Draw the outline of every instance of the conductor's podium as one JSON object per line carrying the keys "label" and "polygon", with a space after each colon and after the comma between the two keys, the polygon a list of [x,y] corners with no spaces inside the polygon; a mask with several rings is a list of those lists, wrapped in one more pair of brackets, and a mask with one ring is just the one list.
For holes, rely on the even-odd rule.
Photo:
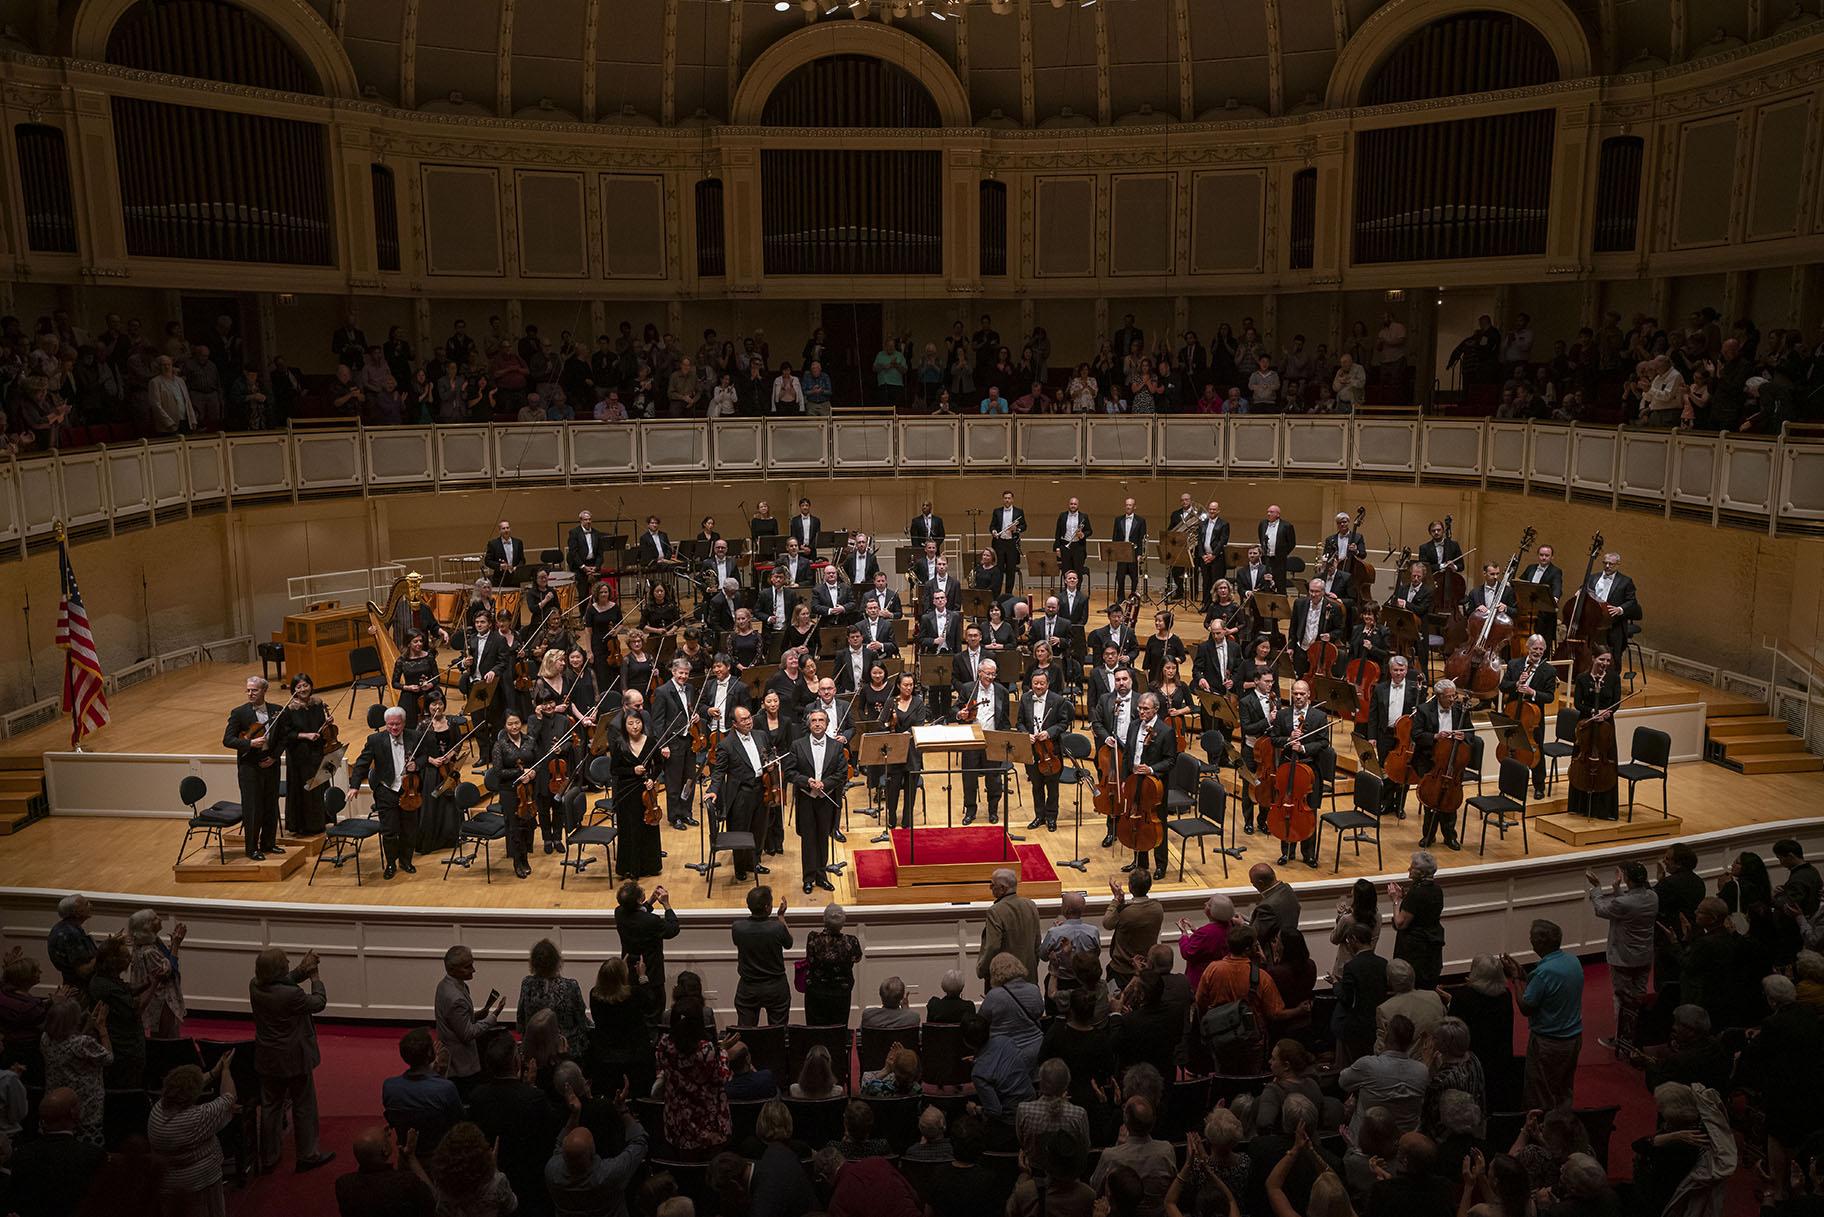
{"label": "conductor's podium", "polygon": [[939,827],[892,830],[890,847],[851,850],[852,902],[864,904],[990,901],[989,881],[995,870],[1005,867],[1018,869],[1021,895],[1037,899],[1061,896],[1060,879],[1041,844],[1009,841],[1001,826],[977,824],[964,827]]}

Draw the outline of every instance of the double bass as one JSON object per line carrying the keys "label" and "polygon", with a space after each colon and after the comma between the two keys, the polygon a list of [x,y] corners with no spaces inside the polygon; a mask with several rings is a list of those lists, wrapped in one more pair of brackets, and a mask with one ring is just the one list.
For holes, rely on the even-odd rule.
{"label": "double bass", "polygon": [[1580,720],[1576,726],[1568,779],[1572,790],[1587,795],[1609,794],[1616,789],[1618,780],[1618,749],[1613,712],[1640,691],[1636,690],[1598,712],[1606,715],[1599,720],[1594,713]]}
{"label": "double bass", "polygon": [[1445,665],[1446,676],[1462,690],[1484,701],[1493,698],[1499,689],[1502,671],[1501,656],[1505,642],[1513,627],[1501,604],[1522,556],[1532,545],[1537,532],[1529,525],[1525,530],[1520,545],[1510,559],[1496,584],[1489,602],[1483,609],[1483,617],[1472,641],[1467,641],[1450,654]]}
{"label": "double bass", "polygon": [[[1313,672],[1328,676],[1333,672],[1339,656],[1339,648],[1335,642],[1318,637],[1311,640],[1306,646],[1307,672]],[[1337,555],[1333,554],[1324,561],[1315,578],[1322,580],[1326,589],[1324,596],[1325,601],[1341,606],[1341,599],[1328,589],[1338,562]]]}
{"label": "double bass", "polygon": [[1589,589],[1595,563],[1605,543],[1603,535],[1599,532],[1593,535],[1585,569],[1577,591],[1564,617],[1563,635],[1552,657],[1556,659],[1571,658],[1573,677],[1589,670],[1592,659],[1592,647],[1606,639],[1610,624],[1600,605],[1594,605]]}

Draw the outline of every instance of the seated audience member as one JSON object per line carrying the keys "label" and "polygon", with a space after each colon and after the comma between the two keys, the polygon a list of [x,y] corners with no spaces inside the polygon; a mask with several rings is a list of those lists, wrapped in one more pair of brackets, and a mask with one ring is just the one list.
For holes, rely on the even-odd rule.
{"label": "seated audience member", "polygon": [[[352,1147],[357,1169],[335,1179],[335,1191],[340,1217],[432,1217],[436,1210],[436,1198],[422,1175],[404,1165],[395,1166],[393,1130],[386,1126],[374,1126],[357,1133]],[[420,1147],[416,1138],[408,1136],[407,1141],[397,1147],[402,1164]]]}
{"label": "seated audience member", "polygon": [[903,1153],[902,1162],[947,1163],[953,1160],[952,1148],[949,1140],[947,1119],[943,1111],[935,1106],[926,1106],[920,1114],[917,1127],[919,1139]]}
{"label": "seated audience member", "polygon": [[945,972],[941,980],[942,995],[928,999],[925,1022],[949,1024],[959,1024],[976,1011],[975,1002],[961,995],[966,984],[961,970],[951,969]]}
{"label": "seated audience member", "polygon": [[5,1199],[8,1209],[23,1216],[30,1213],[53,1217],[67,1217],[75,1212],[107,1162],[106,1150],[78,1136],[82,1114],[81,1102],[73,1089],[60,1087],[48,1090],[40,1101],[38,1116],[39,1135],[17,1147],[10,1163],[10,1188]]}
{"label": "seated audience member", "polygon": [[881,1069],[864,1074],[859,1093],[869,1097],[889,1098],[915,1095],[923,1092],[919,1077],[919,1060],[917,1052],[896,1043],[891,1046]]}
{"label": "seated audience member", "polygon": [[775,1098],[779,1091],[771,1069],[759,1069],[754,1066],[751,1050],[745,1043],[736,1042],[730,1045],[726,1053],[730,1076],[724,1087],[729,1101],[751,1101]]}
{"label": "seated audience member", "polygon": [[881,983],[879,990],[881,1006],[866,1009],[862,1015],[861,1026],[862,1030],[890,1030],[895,1031],[916,1030],[920,1021],[918,1013],[906,1007],[906,986],[899,976],[890,976]]}
{"label": "seated audience member", "polygon": [[817,1100],[838,1097],[845,1093],[845,1087],[837,1080],[830,1051],[824,1045],[816,1045],[811,1048],[807,1054],[798,1079],[790,1086],[790,1097],[797,1099]]}

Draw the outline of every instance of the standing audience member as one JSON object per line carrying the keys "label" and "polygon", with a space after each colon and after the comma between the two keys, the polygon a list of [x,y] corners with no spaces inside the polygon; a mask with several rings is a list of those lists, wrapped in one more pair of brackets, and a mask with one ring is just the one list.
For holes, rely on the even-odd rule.
{"label": "standing audience member", "polygon": [[1143,868],[1137,867],[1128,875],[1125,891],[1120,880],[1111,879],[1109,885],[1113,899],[1103,919],[1103,928],[1112,932],[1108,969],[1115,986],[1124,988],[1143,966],[1148,951],[1158,943],[1164,917],[1163,905],[1149,895],[1153,876]]}
{"label": "standing audience member", "polygon": [[64,984],[85,992],[99,945],[83,926],[92,916],[92,906],[88,898],[79,894],[72,894],[61,899],[57,905],[59,920],[47,934],[46,946],[50,962],[62,977]]}
{"label": "standing audience member", "polygon": [[928,999],[925,1019],[926,1023],[959,1024],[976,1012],[975,1002],[962,996],[966,979],[959,969],[948,969],[940,980],[942,995]]}
{"label": "standing audience member", "polygon": [[844,932],[846,912],[840,904],[833,902],[824,907],[822,928],[806,936],[806,956],[808,963],[805,992],[805,1022],[809,1025],[847,1025],[852,999],[855,965],[862,958],[862,948],[857,936]]}
{"label": "standing audience member", "polygon": [[759,1026],[761,1011],[765,1012],[768,1025],[784,1025],[788,1020],[791,998],[784,962],[784,951],[793,945],[793,937],[784,920],[788,902],[782,897],[776,911],[772,908],[770,887],[761,884],[747,892],[746,903],[750,916],[734,921],[731,932],[736,954],[738,979],[734,1002],[739,1026]]}
{"label": "standing audience member", "polygon": [[704,1023],[704,1009],[699,1001],[674,1002],[668,1023],[668,1033],[660,1037],[657,1048],[658,1078],[664,1100],[663,1143],[675,1151],[713,1150],[727,1142],[731,1132],[731,1117],[726,1090],[729,1073],[724,1044],[710,1038]]}
{"label": "standing audience member", "polygon": [[102,942],[89,983],[89,998],[106,1008],[107,1029],[113,1058],[106,1071],[106,1082],[110,1089],[139,1090],[143,1087],[146,1066],[146,1037],[140,1014],[139,997],[129,985],[124,975],[131,962],[131,948],[123,937],[110,937]]}
{"label": "standing audience member", "polygon": [[[607,1159],[598,1152],[597,1140],[588,1127],[571,1127],[561,1138],[545,1169],[545,1182],[553,1212],[559,1217],[626,1217],[626,1191],[647,1155],[649,1136],[628,1107],[624,1093],[615,1097],[614,1106],[621,1119],[621,1150]],[[572,1121],[577,1110],[573,1104]]]}
{"label": "standing audience member", "polygon": [[[164,1079],[160,1098],[147,1122],[150,1148],[164,1161],[162,1184],[166,1217],[223,1217],[226,1211],[223,1187],[223,1153],[217,1136],[233,1120],[236,1091],[231,1071],[232,1049],[220,1056],[213,1071],[206,1073],[194,1064],[173,1069]],[[212,1082],[219,1088],[216,1098],[205,1100],[201,1097]]]}
{"label": "standing audience member", "polygon": [[479,1081],[481,1069],[479,1041],[484,1034],[495,1029],[504,998],[497,992],[493,992],[477,1014],[467,982],[475,976],[475,965],[471,948],[459,945],[447,949],[444,958],[445,977],[439,981],[434,998],[435,1025],[439,1042],[448,1056],[448,1076],[464,1095]]}
{"label": "standing audience member", "polygon": [[1143,1217],[1159,1217],[1164,1211],[1164,1198],[1177,1173],[1176,1157],[1171,1143],[1155,1139],[1152,1134],[1158,1116],[1153,1104],[1144,1098],[1136,1097],[1127,1100],[1123,1107],[1123,1136],[1117,1144],[1103,1150],[1090,1181],[1092,1189],[1101,1190],[1111,1171],[1124,1167],[1138,1176],[1143,1188],[1143,1196],[1136,1211]]}
{"label": "standing audience member", "polygon": [[514,1022],[523,1030],[540,1011],[549,1010],[555,1015],[558,1030],[566,1042],[569,1056],[581,1059],[586,1056],[589,1040],[589,1027],[580,986],[576,980],[562,976],[562,956],[555,944],[548,939],[541,939],[530,952],[530,974],[522,978]]}
{"label": "standing audience member", "polygon": [[182,990],[178,953],[187,934],[187,927],[182,921],[175,924],[168,940],[161,939],[162,920],[156,911],[147,908],[130,915],[128,922],[128,932],[133,949],[127,975],[129,986],[138,997],[144,1034],[149,1037],[173,1038],[179,1035],[186,1010]]}
{"label": "standing audience member", "polygon": [[1349,1125],[1351,1135],[1359,1135],[1362,1122],[1370,1108],[1383,1107],[1402,1131],[1415,1131],[1420,1124],[1424,1099],[1429,1082],[1429,1072],[1424,1063],[1413,1058],[1415,1031],[1411,1020],[1402,1015],[1396,1015],[1387,1023],[1384,1046],[1376,1053],[1359,1059],[1341,1073],[1338,1080],[1341,1088],[1354,1097],[1354,1115]]}
{"label": "standing audience member", "polygon": [[1409,868],[1409,885],[1391,884],[1387,893],[1394,907],[1393,923],[1396,932],[1393,956],[1411,963],[1417,988],[1430,989],[1436,986],[1441,971],[1444,936],[1442,925],[1443,894],[1434,878],[1437,868],[1436,858],[1427,849],[1413,852]]}
{"label": "standing audience member", "polygon": [[492,1143],[476,1123],[465,1122],[457,1125],[443,1141],[431,1161],[428,1175],[416,1156],[408,1156],[408,1162],[433,1189],[437,1213],[442,1217],[500,1217],[520,1211],[519,1199],[505,1174],[497,1166]]}
{"label": "standing audience member", "polygon": [[1404,1015],[1412,1022],[1415,1032],[1415,1047],[1421,1055],[1429,1048],[1430,1033],[1446,1015],[1442,997],[1434,990],[1415,990],[1412,966],[1404,960],[1396,959],[1386,966],[1388,994],[1376,1010],[1376,1051],[1384,1047],[1387,1023],[1395,1016]]}
{"label": "standing audience member", "polygon": [[1616,1035],[1597,1041],[1610,1049],[1635,1043],[1639,1013],[1647,999],[1657,935],[1659,897],[1649,886],[1645,865],[1630,861],[1616,867],[1614,889],[1605,893],[1595,870],[1585,871],[1589,898],[1596,916],[1609,922],[1606,953],[1616,1017]]}
{"label": "standing audience member", "polygon": [[1227,955],[1227,938],[1235,917],[1233,902],[1228,896],[1214,895],[1206,902],[1204,908],[1206,923],[1192,931],[1186,918],[1178,921],[1180,933],[1178,948],[1186,964],[1186,981],[1194,992],[1204,969]]}
{"label": "standing audience member", "polygon": [[93,1184],[108,1163],[108,1155],[98,1142],[79,1135],[83,1120],[82,1101],[72,1088],[52,1086],[40,1101],[38,1116],[39,1136],[20,1144],[7,1165],[11,1170],[4,1202],[9,1212],[47,1217],[71,1217],[86,1200]]}
{"label": "standing audience member", "polygon": [[1542,919],[1533,921],[1529,940],[1538,959],[1529,977],[1511,956],[1503,955],[1503,968],[1520,1010],[1530,1021],[1522,1099],[1527,1110],[1568,1110],[1572,1107],[1575,1073],[1582,1040],[1581,1004],[1584,978],[1580,960],[1562,949],[1562,931],[1555,923]]}
{"label": "standing audience member", "polygon": [[1043,1000],[1036,985],[1029,980],[1021,962],[1010,953],[1004,953],[992,959],[989,971],[989,989],[980,1006],[980,1016],[988,1021],[993,1035],[1008,1040],[1021,1055],[1030,1070],[1037,1062],[1042,1036],[1040,1021],[1043,1014]]}
{"label": "standing audience member", "polygon": [[[677,937],[681,928],[671,904],[668,891],[663,885],[656,886],[649,898],[636,880],[628,880],[618,888],[615,921],[622,956],[627,960],[649,1017],[655,1019],[664,1010],[665,979],[664,941]],[[663,909],[663,914],[653,912],[655,903]],[[635,960],[643,963],[643,969],[634,969]]]}
{"label": "standing audience member", "polygon": [[991,877],[990,890],[994,900],[985,914],[977,970],[978,977],[987,981],[991,962],[1003,952],[1012,954],[1023,965],[1025,977],[1037,977],[1039,922],[1036,904],[1018,894],[1018,874],[1010,868],[996,869]]}
{"label": "standing audience member", "polygon": [[279,1163],[285,1111],[289,1106],[295,1146],[295,1169],[300,1173],[316,1169],[334,1159],[334,1152],[319,1152],[317,1098],[313,1075],[320,1058],[313,1016],[325,1009],[327,998],[315,951],[306,951],[295,970],[282,948],[270,947],[259,953],[249,994],[255,1030],[255,1068],[261,1083],[260,1162],[263,1170],[272,1171]]}
{"label": "standing audience member", "polygon": [[54,999],[46,1017],[41,1045],[46,1090],[61,1090],[75,1097],[78,1115],[72,1129],[84,1142],[99,1147],[103,1144],[103,1108],[106,1090],[105,1070],[113,1061],[106,1010],[100,1004],[87,1014],[78,1002],[69,998]]}
{"label": "standing audience member", "polygon": [[558,1113],[542,1089],[531,1082],[531,1064],[508,1034],[488,1038],[482,1053],[484,1078],[469,1092],[468,1114],[494,1148],[497,1168],[505,1175],[517,1197],[519,1213],[549,1214],[550,1202],[544,1184],[544,1169],[560,1123]]}
{"label": "standing audience member", "polygon": [[372,1126],[356,1134],[351,1148],[358,1168],[337,1178],[334,1185],[340,1217],[436,1217],[436,1198],[421,1171],[409,1165],[417,1152],[416,1138],[409,1135],[398,1147],[400,1166],[393,1162],[393,1130],[385,1126]]}
{"label": "standing audience member", "polygon": [[418,1027],[407,1031],[400,1041],[399,1054],[407,1069],[400,1075],[387,1078],[382,1083],[382,1109],[389,1127],[403,1134],[417,1132],[420,1152],[431,1153],[451,1127],[465,1118],[463,1103],[454,1082],[435,1072],[437,1050],[428,1028]]}

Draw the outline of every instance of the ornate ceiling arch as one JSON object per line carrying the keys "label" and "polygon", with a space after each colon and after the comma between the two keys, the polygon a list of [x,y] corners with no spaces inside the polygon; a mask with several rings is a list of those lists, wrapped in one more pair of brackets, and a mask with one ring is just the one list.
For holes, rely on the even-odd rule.
{"label": "ornate ceiling arch", "polygon": [[1330,75],[1325,105],[1331,110],[1358,106],[1375,69],[1410,36],[1428,24],[1455,13],[1489,11],[1511,14],[1533,26],[1546,40],[1556,56],[1561,80],[1580,80],[1596,73],[1588,32],[1563,0],[1390,0],[1374,12],[1347,41]]}
{"label": "ornate ceiling arch", "polygon": [[[306,0],[230,0],[263,20],[314,70],[326,96],[350,99],[360,97],[360,87],[352,62],[332,30]],[[83,0],[72,21],[69,52],[74,59],[106,62],[109,38],[118,21],[140,0]]]}
{"label": "ornate ceiling arch", "polygon": [[730,121],[736,125],[761,125],[764,105],[775,89],[796,69],[816,59],[839,54],[866,55],[896,64],[918,79],[935,98],[944,127],[967,127],[973,122],[967,93],[950,65],[925,42],[901,30],[874,22],[844,21],[813,25],[785,37],[765,50],[745,72],[731,105]]}

